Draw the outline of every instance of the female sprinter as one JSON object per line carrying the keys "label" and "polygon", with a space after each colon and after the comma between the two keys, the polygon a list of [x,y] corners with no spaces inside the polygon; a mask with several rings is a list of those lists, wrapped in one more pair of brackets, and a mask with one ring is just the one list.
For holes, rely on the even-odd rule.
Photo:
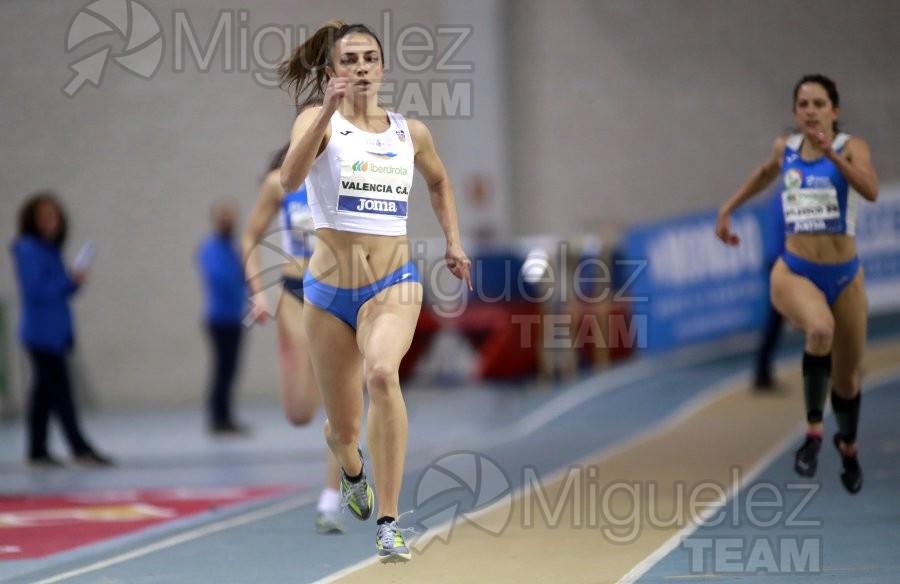
{"label": "female sprinter", "polygon": [[[264,238],[273,219],[279,216],[279,228],[283,237],[283,252],[292,259],[283,265],[282,277],[284,294],[280,298],[277,325],[281,371],[283,409],[288,420],[296,426],[303,426],[311,421],[319,407],[321,400],[312,370],[302,319],[304,302],[302,278],[312,251],[311,223],[306,190],[303,186],[296,192],[285,193],[281,186],[280,169],[288,148],[287,143],[274,157],[262,182],[258,199],[250,217],[243,238],[243,250],[246,261],[246,273],[254,303],[252,312],[255,322],[265,322],[270,314],[261,291],[258,244]],[[319,533],[328,534],[343,533],[343,528],[337,517],[340,505],[340,467],[332,454],[328,451],[325,486],[320,495],[317,507],[316,528]]]}
{"label": "female sprinter", "polygon": [[771,272],[771,300],[782,315],[806,336],[802,367],[808,428],[805,442],[795,454],[795,469],[801,476],[814,477],[823,436],[822,416],[831,377],[831,400],[838,428],[833,440],[842,458],[841,482],[853,495],[862,488],[863,475],[855,453],[860,404],[860,369],[867,333],[867,300],[854,238],[856,211],[860,197],[874,203],[879,187],[866,141],[838,131],[839,97],[834,81],[822,75],[804,76],[794,87],[793,113],[800,132],[776,139],[771,155],[720,209],[715,234],[728,245],[737,245],[740,239],[731,231],[730,214],[741,204],[764,188],[780,174],[787,249]]}
{"label": "female sprinter", "polygon": [[281,175],[282,186],[290,193],[305,183],[318,239],[303,282],[306,305],[304,320],[314,369],[328,417],[324,430],[326,441],[343,468],[341,487],[347,506],[356,517],[365,521],[372,513],[375,498],[366,477],[359,441],[364,407],[360,378],[364,376],[369,396],[367,442],[378,492],[376,548],[381,562],[408,561],[411,556],[397,521],[408,425],[398,372],[401,360],[411,344],[422,301],[422,290],[406,237],[406,218],[414,168],[419,170],[427,183],[431,202],[446,238],[446,263],[453,274],[470,286],[470,261],[461,247],[454,194],[428,129],[422,123],[382,109],[377,97],[384,71],[382,45],[366,25],[329,22],[299,47],[280,68],[282,83],[292,88],[297,99],[307,93],[322,96],[323,106],[307,109],[296,118]]}

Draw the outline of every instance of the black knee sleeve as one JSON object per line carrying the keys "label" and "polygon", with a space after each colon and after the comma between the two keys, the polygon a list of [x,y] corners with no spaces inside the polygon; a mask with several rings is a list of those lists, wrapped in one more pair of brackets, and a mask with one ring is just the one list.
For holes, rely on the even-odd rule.
{"label": "black knee sleeve", "polygon": [[805,352],[803,356],[802,366],[804,385],[804,394],[807,413],[807,420],[809,424],[822,422],[823,411],[828,391],[827,391],[831,370],[831,355],[817,356]]}
{"label": "black knee sleeve", "polygon": [[845,399],[839,396],[832,389],[831,401],[841,439],[845,444],[852,444],[856,441],[858,426],[861,401],[861,393],[850,399]]}
{"label": "black knee sleeve", "polygon": [[831,357],[830,353],[822,356],[811,355],[811,354],[804,352],[802,363],[802,367],[804,376],[813,373],[821,373],[827,376],[831,376]]}

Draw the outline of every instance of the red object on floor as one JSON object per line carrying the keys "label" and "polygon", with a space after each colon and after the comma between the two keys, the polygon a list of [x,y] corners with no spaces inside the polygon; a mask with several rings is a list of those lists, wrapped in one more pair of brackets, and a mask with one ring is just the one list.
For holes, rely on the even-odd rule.
{"label": "red object on floor", "polygon": [[284,493],[291,489],[284,487],[262,487],[252,488],[230,487],[192,487],[151,490],[110,490],[41,497],[0,497],[0,561],[39,558],[131,533],[150,527],[235,505]]}
{"label": "red object on floor", "polygon": [[537,322],[539,308],[537,304],[526,302],[509,302],[501,304],[471,303],[462,315],[455,319],[453,326],[462,331],[478,351],[477,375],[483,379],[513,379],[533,374],[536,368],[537,358],[537,346],[539,342]]}
{"label": "red object on floor", "polygon": [[572,313],[560,312],[560,316],[571,318],[571,323],[555,332],[544,318],[552,315],[542,313],[540,304],[523,301],[484,303],[472,301],[460,315],[449,318],[439,318],[427,304],[422,307],[411,345],[400,366],[400,377],[405,380],[414,374],[416,365],[427,352],[436,335],[443,330],[454,330],[464,335],[477,352],[474,374],[481,379],[516,379],[535,374],[538,366],[538,354],[543,343],[542,335],[570,333],[571,341],[585,363],[596,364],[598,351],[605,351],[605,363],[627,358],[632,354],[634,341],[629,334],[632,329],[631,315],[628,306],[620,302],[599,308],[587,305],[576,307]]}

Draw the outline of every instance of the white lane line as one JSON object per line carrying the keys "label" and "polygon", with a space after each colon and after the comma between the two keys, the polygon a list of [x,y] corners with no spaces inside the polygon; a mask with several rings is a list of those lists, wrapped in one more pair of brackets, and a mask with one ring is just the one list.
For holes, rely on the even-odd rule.
{"label": "white lane line", "polygon": [[[545,426],[588,401],[596,397],[625,385],[645,379],[660,371],[669,368],[670,357],[652,361],[642,361],[603,373],[598,374],[578,383],[567,391],[543,404],[516,422],[502,429],[484,436],[484,444],[495,445],[512,441],[528,435]],[[686,361],[702,361],[699,357],[684,356]],[[709,356],[704,360],[713,360],[715,356]],[[679,364],[682,368],[685,364],[683,360]]]}
{"label": "white lane line", "polygon": [[100,570],[141,557],[219,532],[274,516],[297,508],[310,503],[317,499],[318,495],[306,493],[280,502],[273,505],[209,524],[162,540],[152,544],[79,568],[33,583],[34,584],[52,584]]}
{"label": "white lane line", "polygon": [[[743,341],[732,341],[724,343],[717,347],[709,347],[705,354],[693,348],[684,349],[674,354],[664,356],[652,361],[641,361],[606,373],[602,373],[578,383],[567,391],[543,404],[516,422],[504,428],[483,436],[479,443],[492,446],[512,441],[524,437],[545,426],[588,401],[623,385],[633,383],[647,377],[660,370],[665,370],[674,365],[683,369],[734,354],[738,347],[742,346]],[[875,350],[887,345],[896,344],[900,338],[891,337],[879,343],[870,344],[870,349]],[[778,360],[778,369],[786,368],[788,363],[796,364],[796,359],[786,357]],[[749,364],[748,360],[748,370],[741,379],[750,380]],[[737,379],[732,383],[740,383]]]}
{"label": "white lane line", "polygon": [[[681,423],[696,412],[707,406],[727,393],[745,390],[738,383],[746,378],[746,373],[741,373],[730,376],[694,397],[664,419],[658,424],[626,440],[611,446],[598,453],[589,454],[570,464],[583,466],[589,462],[606,460],[631,447],[665,432]],[[313,583],[314,584],[330,584],[342,578],[376,563],[377,558],[370,558],[343,569]],[[448,535],[456,521],[451,520],[430,530],[424,542],[437,538],[449,545],[452,538]],[[509,501],[504,498],[501,501],[474,512],[466,512],[466,519],[472,520],[501,506],[509,506]],[[562,480],[568,470],[567,466],[548,476],[543,484],[550,484]],[[523,485],[513,491],[513,500],[521,499],[526,487]],[[421,539],[416,543],[422,543]]]}
{"label": "white lane line", "polygon": [[377,557],[373,556],[373,557],[360,561],[337,572],[335,572],[319,580],[314,581],[312,584],[330,584],[367,567],[377,563]]}
{"label": "white lane line", "polygon": [[[706,521],[700,521],[686,526],[673,535],[643,560],[637,564],[616,583],[618,584],[634,584],[657,564],[697,530],[704,525]],[[804,431],[806,424],[802,421],[795,429],[790,432],[757,463],[746,476],[741,479],[736,489],[715,507],[708,507],[707,517],[714,517],[719,509],[723,508],[735,497],[739,494],[743,486],[752,483],[756,477],[786,451],[796,440],[798,435]],[[900,367],[893,367],[865,379],[865,384],[870,388],[867,392],[886,386],[889,381],[900,377]],[[826,415],[830,410],[830,405],[826,410]]]}
{"label": "white lane line", "polygon": [[[741,475],[737,486],[730,485],[726,497],[714,506],[710,506],[704,509],[703,514],[707,517],[714,517],[719,510],[723,508],[740,492],[745,484],[752,483],[760,473],[796,441],[796,435],[805,429],[805,423],[800,423],[792,430],[774,447],[759,460],[746,475]],[[697,522],[691,522],[676,533],[619,579],[617,584],[633,584],[690,536],[698,529],[705,524],[705,519]]]}
{"label": "white lane line", "polygon": [[[51,584],[118,564],[221,531],[270,517],[311,503],[316,497],[311,494],[290,499],[279,504],[205,526],[111,558],[40,581],[33,584]],[[619,444],[614,444],[603,452],[600,460],[604,460],[625,449],[650,439],[687,419],[696,411],[701,409],[718,398],[720,393],[726,393],[730,385],[735,392],[742,389],[736,385],[747,376],[745,372],[729,377],[691,399],[656,426],[638,434]],[[369,558],[318,581],[314,584],[324,584],[359,570],[376,562],[378,558]],[[550,408],[543,416],[546,420],[538,428],[586,400],[567,398],[564,394],[558,398],[570,404],[567,410],[555,405],[551,410],[558,413],[549,418]],[[644,363],[639,363],[616,383],[627,383],[629,379],[646,373]],[[883,379],[900,373],[900,366],[864,381],[870,384],[878,383]],[[615,385],[611,383],[589,389],[592,397],[610,389]],[[449,522],[433,530],[436,534],[445,532],[453,523]],[[551,481],[563,476],[566,470],[562,469],[550,476]],[[474,517],[490,511],[493,505],[468,516]],[[594,455],[587,455],[574,464],[594,460]],[[517,431],[514,425],[504,430],[511,435]],[[513,497],[520,497],[525,487],[519,487]],[[699,356],[695,357],[697,362],[706,361]],[[872,347],[887,345],[889,340]],[[550,406],[552,400],[542,407]]]}
{"label": "white lane line", "polygon": [[481,442],[490,445],[496,445],[516,440],[526,436],[536,431],[588,401],[623,385],[648,377],[651,371],[635,371],[621,379],[610,382],[596,384],[582,383],[559,396],[551,399],[517,421],[500,430],[488,433]]}
{"label": "white lane line", "polygon": [[[600,452],[587,455],[571,464],[583,466],[592,461],[602,462],[634,446],[650,440],[683,423],[696,413],[728,394],[749,390],[745,387],[748,373],[742,372],[728,377],[692,398],[658,424],[643,431],[622,442],[614,444]],[[700,526],[703,522],[687,526],[673,536],[619,580],[617,584],[632,584]],[[746,476],[742,475],[739,487],[750,482],[796,440],[796,435],[802,431],[806,424],[801,423],[764,457]],[[312,584],[330,584],[376,563],[377,559],[373,557],[354,564],[317,581]],[[450,545],[448,534],[456,522],[452,520],[429,530],[425,542],[436,537]],[[866,385],[875,386],[900,374],[900,366],[865,379]],[[466,518],[472,520],[502,505],[508,505],[508,501],[503,500],[475,512],[466,513]],[[568,466],[550,475],[543,484],[550,484],[562,480],[568,470]],[[707,517],[714,517],[716,512],[727,504],[738,491],[730,495],[717,507],[706,507]],[[524,485],[513,491],[513,500],[521,498],[525,489]],[[779,368],[789,368],[788,359],[779,363]]]}

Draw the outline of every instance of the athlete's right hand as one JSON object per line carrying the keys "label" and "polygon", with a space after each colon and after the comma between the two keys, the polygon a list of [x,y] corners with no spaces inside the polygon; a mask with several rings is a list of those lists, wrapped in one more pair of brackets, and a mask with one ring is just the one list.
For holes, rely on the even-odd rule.
{"label": "athlete's right hand", "polygon": [[337,110],[340,102],[349,90],[351,86],[349,78],[345,77],[333,77],[329,79],[323,100],[323,107],[327,112],[332,113]]}
{"label": "athlete's right hand", "polygon": [[454,276],[463,281],[469,291],[473,291],[471,280],[470,269],[472,263],[460,245],[448,245],[445,258],[448,268]]}
{"label": "athlete's right hand", "polygon": [[732,232],[730,215],[726,214],[720,213],[717,218],[715,229],[716,236],[727,245],[732,246],[736,246],[740,244],[740,238]]}

